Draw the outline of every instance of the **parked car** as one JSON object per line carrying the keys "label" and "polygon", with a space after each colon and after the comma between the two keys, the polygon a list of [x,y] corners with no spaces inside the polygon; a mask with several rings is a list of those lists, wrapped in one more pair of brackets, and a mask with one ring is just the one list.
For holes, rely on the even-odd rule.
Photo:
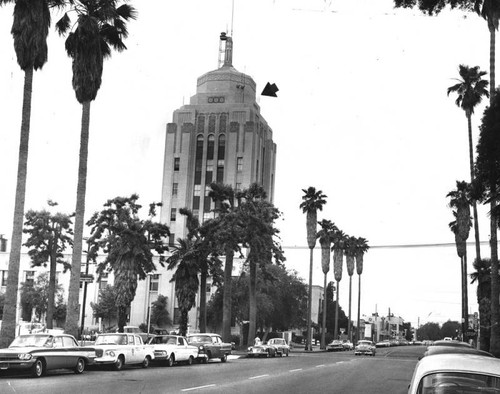
{"label": "parked car", "polygon": [[375,344],[371,341],[367,340],[359,340],[355,349],[355,355],[366,355],[375,356],[376,352],[376,348]]}
{"label": "parked car", "polygon": [[343,351],[344,349],[342,342],[343,341],[337,340],[332,340],[327,346],[327,350],[330,351]]}
{"label": "parked car", "polygon": [[198,347],[189,345],[185,337],[174,335],[157,335],[148,339],[148,344],[153,346],[154,352],[154,357],[155,361],[159,361],[170,367],[179,362],[185,362],[190,366],[194,360],[198,359]]}
{"label": "parked car", "polygon": [[30,372],[33,377],[40,377],[45,374],[48,370],[61,369],[70,369],[79,374],[83,373],[86,365],[93,364],[96,356],[94,347],[81,347],[73,336],[65,334],[58,334],[54,335],[46,333],[38,333],[32,334],[21,335],[15,338],[8,348],[0,350],[0,371],[9,370],[25,370]]}
{"label": "parked car", "polygon": [[354,344],[349,340],[343,340],[342,343],[343,349],[347,351],[355,349],[354,348]]}
{"label": "parked car", "polygon": [[287,343],[285,339],[281,338],[273,338],[268,341],[267,340],[267,345],[275,347],[276,351],[276,354],[282,357],[284,355],[288,357],[290,352],[290,347]]}
{"label": "parked car", "polygon": [[268,344],[260,343],[252,346],[249,346],[247,350],[247,357],[251,358],[254,357],[276,357],[277,353],[277,348]]}
{"label": "parked car", "polygon": [[124,365],[133,364],[141,364],[143,368],[149,367],[150,363],[154,358],[154,351],[153,346],[144,344],[141,337],[137,334],[117,333],[105,333],[98,336],[95,343],[95,347],[96,357],[95,361],[96,365],[107,365],[111,366],[116,370],[121,370]]}
{"label": "parked car", "polygon": [[227,362],[227,356],[231,354],[232,350],[231,343],[224,343],[220,335],[211,333],[200,333],[196,334],[191,334],[186,337],[189,345],[197,346],[198,350],[198,361],[202,362],[206,362],[211,359],[219,358],[223,362]]}
{"label": "parked car", "polygon": [[500,392],[500,359],[480,355],[464,354],[453,354],[439,354],[422,358],[416,365],[409,387],[408,394],[439,393],[496,393]]}
{"label": "parked car", "polygon": [[391,342],[388,340],[382,340],[384,341],[380,341],[375,344],[376,347],[380,348],[385,347],[389,347],[391,346]]}
{"label": "parked car", "polygon": [[153,334],[149,334],[145,332],[142,331],[139,327],[135,326],[124,326],[124,331],[122,332],[127,333],[136,334],[140,336],[141,337],[143,342],[146,343],[148,340]]}

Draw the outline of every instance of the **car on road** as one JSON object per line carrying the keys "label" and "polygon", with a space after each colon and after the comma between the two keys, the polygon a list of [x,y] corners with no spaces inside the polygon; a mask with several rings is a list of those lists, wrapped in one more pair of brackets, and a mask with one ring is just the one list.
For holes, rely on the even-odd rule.
{"label": "car on road", "polygon": [[152,335],[142,331],[139,327],[135,326],[124,326],[123,332],[126,333],[134,334],[139,335],[142,339],[145,344]]}
{"label": "car on road", "polygon": [[77,342],[73,336],[65,334],[58,334],[39,333],[22,335],[15,338],[8,348],[4,349],[0,349],[0,371],[11,370],[25,370],[30,372],[33,377],[42,377],[48,370],[63,369],[70,369],[79,374],[83,373],[87,365],[93,364],[96,356],[94,347],[81,347]]}
{"label": "car on road", "polygon": [[202,362],[206,362],[211,359],[215,359],[219,358],[222,362],[226,362],[228,355],[231,355],[232,351],[231,343],[224,343],[220,335],[212,333],[199,333],[195,334],[190,334],[186,337],[188,344],[198,347],[198,361]]}
{"label": "car on road", "polygon": [[283,356],[287,356],[288,358],[290,351],[290,347],[287,343],[285,339],[281,338],[273,338],[268,341],[267,340],[267,345],[272,346],[276,349],[276,354],[282,357]]}
{"label": "car on road", "polygon": [[416,365],[409,387],[408,394],[438,393],[440,394],[457,393],[500,393],[500,359],[480,355],[466,354],[456,354],[439,354],[422,358]]}
{"label": "car on road", "polygon": [[343,351],[344,349],[342,342],[343,341],[337,340],[332,340],[327,346],[327,350],[330,351]]}
{"label": "car on road", "polygon": [[388,340],[382,340],[384,341],[380,341],[375,344],[376,347],[379,348],[385,347],[389,347],[391,346],[391,342]]}
{"label": "car on road", "polygon": [[153,346],[155,361],[158,361],[165,365],[170,367],[177,363],[184,362],[190,365],[194,362],[193,361],[198,359],[198,347],[189,345],[185,337],[174,335],[156,335],[148,340],[148,344]]}
{"label": "car on road", "polygon": [[376,348],[375,344],[371,341],[367,340],[359,340],[355,348],[355,355],[366,355],[375,356],[376,354]]}
{"label": "car on road", "polygon": [[471,354],[482,355],[488,357],[495,357],[491,353],[470,347],[445,346],[429,346],[422,356],[418,359],[424,358],[422,357],[438,354],[448,354],[452,353],[461,354]]}
{"label": "car on road", "polygon": [[276,347],[263,343],[259,343],[248,347],[247,352],[247,356],[248,358],[259,357],[276,357],[277,353],[277,351]]}
{"label": "car on road", "polygon": [[348,351],[353,350],[354,348],[354,344],[349,340],[343,340],[342,342],[343,350]]}
{"label": "car on road", "polygon": [[136,364],[141,364],[143,368],[149,367],[150,363],[154,358],[154,351],[153,346],[145,344],[140,336],[136,334],[124,333],[105,333],[98,336],[94,344],[96,356],[95,365],[111,366],[116,370],[121,370],[125,365]]}

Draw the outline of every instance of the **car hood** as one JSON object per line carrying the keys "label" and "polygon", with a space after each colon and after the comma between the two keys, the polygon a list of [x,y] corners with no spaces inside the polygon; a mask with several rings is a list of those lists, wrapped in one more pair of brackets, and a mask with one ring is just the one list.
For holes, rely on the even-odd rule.
{"label": "car hood", "polygon": [[11,348],[8,348],[0,349],[0,354],[12,354],[29,353],[38,350],[48,349],[49,348],[41,347],[15,347]]}

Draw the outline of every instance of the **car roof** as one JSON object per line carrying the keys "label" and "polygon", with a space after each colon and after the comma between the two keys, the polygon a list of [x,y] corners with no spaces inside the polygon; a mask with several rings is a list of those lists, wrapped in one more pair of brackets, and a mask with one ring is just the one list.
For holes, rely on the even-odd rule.
{"label": "car roof", "polygon": [[422,358],[418,363],[415,369],[415,377],[419,380],[425,375],[436,372],[459,372],[484,374],[488,374],[500,377],[500,359],[498,359],[486,356],[473,354],[468,354],[449,353],[445,354],[438,354]]}
{"label": "car roof", "polygon": [[209,333],[192,333],[187,335],[188,337],[193,336],[220,336],[219,334]]}
{"label": "car roof", "polygon": [[471,346],[470,344],[466,342],[462,342],[454,340],[437,340],[431,345],[428,346],[440,346],[459,347],[464,347],[471,348]]}
{"label": "car roof", "polygon": [[452,353],[459,354],[471,354],[482,355],[486,357],[495,357],[491,353],[484,351],[472,348],[473,347],[460,347],[438,346],[429,346],[423,356],[429,356],[439,354],[448,354]]}

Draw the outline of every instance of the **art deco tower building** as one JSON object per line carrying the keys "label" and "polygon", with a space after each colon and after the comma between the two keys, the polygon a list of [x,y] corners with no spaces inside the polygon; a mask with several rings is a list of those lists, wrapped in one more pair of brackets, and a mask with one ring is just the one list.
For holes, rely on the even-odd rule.
{"label": "art deco tower building", "polygon": [[274,193],[276,154],[276,147],[272,139],[272,131],[260,112],[260,108],[256,101],[256,84],[251,77],[236,70],[232,65],[232,39],[222,32],[220,39],[219,68],[198,77],[196,94],[190,98],[190,103],[174,111],[173,122],[167,124],[163,176],[161,221],[169,225],[172,235],[171,240],[185,236],[185,221],[183,215],[179,215],[179,209],[185,207],[191,209],[201,222],[212,216],[213,204],[208,196],[211,182],[216,182],[230,185],[236,190],[241,190],[256,182],[262,185],[267,192],[269,200],[273,201]]}

